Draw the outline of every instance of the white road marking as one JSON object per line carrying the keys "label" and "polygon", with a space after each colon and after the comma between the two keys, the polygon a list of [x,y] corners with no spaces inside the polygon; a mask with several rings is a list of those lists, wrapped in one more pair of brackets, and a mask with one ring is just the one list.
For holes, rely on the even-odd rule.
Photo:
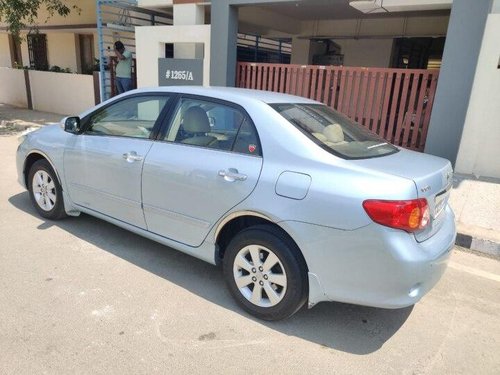
{"label": "white road marking", "polygon": [[500,282],[500,275],[484,271],[474,268],[466,266],[453,262],[449,262],[448,266],[456,270],[465,272],[478,276],[491,280],[495,281]]}

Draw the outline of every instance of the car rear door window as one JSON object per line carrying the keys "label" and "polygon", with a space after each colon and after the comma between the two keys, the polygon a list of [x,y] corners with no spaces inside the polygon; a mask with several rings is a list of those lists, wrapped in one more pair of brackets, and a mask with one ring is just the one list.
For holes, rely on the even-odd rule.
{"label": "car rear door window", "polygon": [[181,98],[170,126],[164,140],[182,144],[255,155],[261,155],[260,147],[257,134],[253,125],[246,113],[237,108],[217,102],[210,101],[191,98]]}
{"label": "car rear door window", "polygon": [[255,128],[247,117],[240,128],[233,147],[233,151],[235,152],[258,156],[262,156],[261,146]]}

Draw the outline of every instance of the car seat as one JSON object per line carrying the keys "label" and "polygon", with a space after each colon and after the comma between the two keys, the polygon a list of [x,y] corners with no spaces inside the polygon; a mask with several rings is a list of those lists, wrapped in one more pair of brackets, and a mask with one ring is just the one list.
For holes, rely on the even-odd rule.
{"label": "car seat", "polygon": [[213,136],[207,135],[211,130],[208,117],[205,111],[200,106],[192,106],[185,111],[182,124],[182,131],[186,137],[180,143],[208,147],[217,147],[217,138]]}
{"label": "car seat", "polygon": [[343,144],[347,143],[344,138],[344,134],[342,128],[339,124],[335,123],[330,125],[329,125],[323,130],[323,134],[325,138],[326,136],[327,141],[323,141],[326,145],[331,146]]}

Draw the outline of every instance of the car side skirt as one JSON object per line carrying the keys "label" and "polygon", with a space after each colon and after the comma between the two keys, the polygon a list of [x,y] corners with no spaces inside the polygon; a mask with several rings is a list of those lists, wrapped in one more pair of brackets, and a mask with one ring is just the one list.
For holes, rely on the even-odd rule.
{"label": "car side skirt", "polygon": [[198,247],[192,247],[158,235],[138,227],[129,224],[98,212],[87,208],[75,205],[79,211],[83,212],[127,230],[146,238],[187,254],[211,264],[216,265],[214,254],[215,254],[215,245],[205,241]]}

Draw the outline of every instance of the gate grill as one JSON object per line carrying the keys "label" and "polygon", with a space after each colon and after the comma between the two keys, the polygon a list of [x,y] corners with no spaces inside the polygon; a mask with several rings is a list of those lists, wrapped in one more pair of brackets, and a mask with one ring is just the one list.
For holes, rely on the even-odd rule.
{"label": "gate grill", "polygon": [[238,62],[236,86],[241,87],[286,93],[305,97],[319,101],[337,110],[393,144],[418,151],[424,151],[426,137],[439,74],[439,70],[344,67],[253,63]]}

